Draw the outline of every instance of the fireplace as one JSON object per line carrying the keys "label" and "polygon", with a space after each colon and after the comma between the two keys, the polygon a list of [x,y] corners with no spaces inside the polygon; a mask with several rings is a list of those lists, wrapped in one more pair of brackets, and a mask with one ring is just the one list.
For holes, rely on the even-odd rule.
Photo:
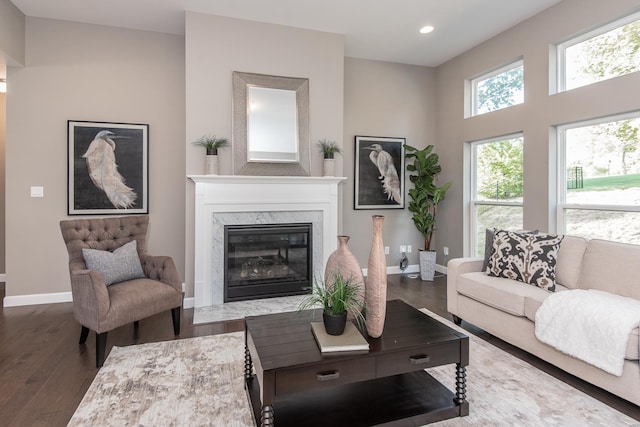
{"label": "fireplace", "polygon": [[312,223],[294,223],[292,224],[242,225],[224,225],[224,302],[282,296],[309,294],[312,288]]}
{"label": "fireplace", "polygon": [[338,222],[338,184],[345,179],[340,177],[290,176],[241,176],[191,175],[190,179],[195,183],[194,204],[194,308],[225,304],[224,279],[224,225],[250,225],[308,223],[312,224],[311,239],[312,277],[322,277],[328,256],[337,248]]}

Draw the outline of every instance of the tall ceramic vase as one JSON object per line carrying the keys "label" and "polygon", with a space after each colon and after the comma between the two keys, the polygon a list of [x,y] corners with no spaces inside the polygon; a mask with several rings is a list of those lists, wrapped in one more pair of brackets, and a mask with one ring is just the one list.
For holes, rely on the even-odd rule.
{"label": "tall ceramic vase", "polygon": [[382,227],[385,216],[377,215],[373,215],[373,233],[372,244],[368,263],[368,267],[365,291],[366,315],[366,325],[369,336],[376,338],[380,337],[383,331],[386,312],[386,302],[387,284],[386,263],[382,235]]}
{"label": "tall ceramic vase", "polygon": [[[341,274],[343,278],[348,279],[350,278],[353,285],[358,287],[357,298],[364,303],[365,293],[365,283],[363,273],[358,261],[348,247],[348,242],[351,236],[342,235],[338,235],[338,248],[329,257],[325,269],[324,277],[325,283],[329,286],[333,285],[335,275],[337,273]],[[350,313],[349,318],[354,318],[353,314]]]}

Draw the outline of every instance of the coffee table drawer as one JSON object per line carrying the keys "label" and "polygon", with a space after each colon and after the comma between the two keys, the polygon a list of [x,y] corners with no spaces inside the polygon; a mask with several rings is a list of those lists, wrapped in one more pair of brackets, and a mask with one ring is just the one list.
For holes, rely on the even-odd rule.
{"label": "coffee table drawer", "polygon": [[381,355],[377,359],[377,371],[376,373],[378,378],[388,376],[415,371],[434,366],[457,362],[459,359],[460,349],[460,344],[456,342],[452,342],[430,346],[426,346],[422,348]]}
{"label": "coffee table drawer", "polygon": [[309,367],[289,369],[276,372],[276,394],[292,393],[317,389],[354,382],[363,381],[375,378],[376,368],[376,363],[374,357],[367,357],[344,361],[329,362]]}

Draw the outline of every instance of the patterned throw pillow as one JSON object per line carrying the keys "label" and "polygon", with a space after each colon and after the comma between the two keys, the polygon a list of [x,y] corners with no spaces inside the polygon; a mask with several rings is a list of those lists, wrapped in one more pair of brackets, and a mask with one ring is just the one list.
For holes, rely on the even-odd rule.
{"label": "patterned throw pillow", "polygon": [[98,271],[101,274],[104,281],[107,286],[115,283],[138,278],[145,278],[137,251],[137,242],[134,240],[114,250],[113,252],[100,250],[83,248],[82,252],[87,268]]}
{"label": "patterned throw pillow", "polygon": [[551,292],[555,291],[555,270],[558,250],[563,237],[555,235],[543,234],[526,234],[500,230],[495,232],[487,273],[491,276],[507,278],[534,285]]}
{"label": "patterned throw pillow", "polygon": [[[493,241],[495,232],[499,230],[495,228],[487,228],[485,231],[485,242],[484,257],[482,269],[483,272],[487,272],[488,264],[489,264],[489,260],[492,250]],[[540,232],[536,229],[537,230],[517,230],[514,232],[520,233],[533,234],[537,234]]]}

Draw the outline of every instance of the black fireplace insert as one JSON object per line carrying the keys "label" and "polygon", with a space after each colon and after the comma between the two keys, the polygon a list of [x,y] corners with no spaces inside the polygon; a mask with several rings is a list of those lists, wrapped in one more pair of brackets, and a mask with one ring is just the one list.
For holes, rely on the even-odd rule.
{"label": "black fireplace insert", "polygon": [[224,275],[224,302],[283,296],[307,294],[312,291],[312,223],[295,223],[293,224],[255,225],[229,225],[224,227],[225,250],[224,257],[225,262]]}

